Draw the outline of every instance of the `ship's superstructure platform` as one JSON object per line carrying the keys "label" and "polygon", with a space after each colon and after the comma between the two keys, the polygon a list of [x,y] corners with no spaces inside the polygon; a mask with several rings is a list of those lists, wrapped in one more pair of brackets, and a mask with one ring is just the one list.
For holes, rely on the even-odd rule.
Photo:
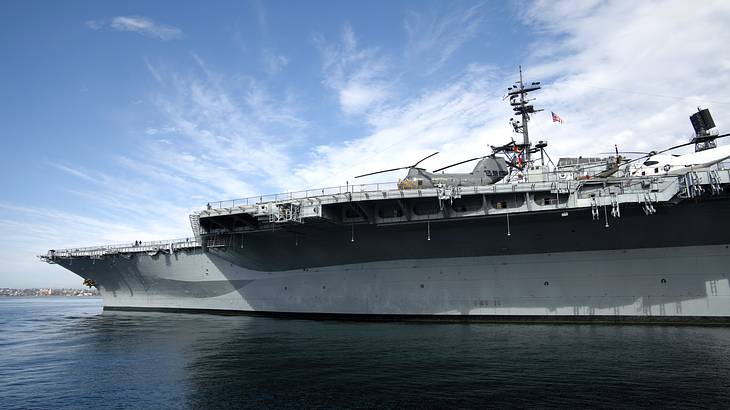
{"label": "ship's superstructure platform", "polygon": [[[195,237],[155,241],[52,250],[40,258],[50,261],[60,258],[86,258],[97,259],[113,255],[170,253],[202,247],[226,247],[226,235],[241,233],[267,231],[304,224],[324,222],[348,226],[363,224],[377,225],[438,222],[447,220],[492,217],[508,217],[543,212],[569,213],[573,211],[590,210],[589,217],[609,228],[612,220],[620,218],[622,206],[639,206],[648,217],[655,213],[657,204],[676,204],[682,201],[710,199],[723,193],[730,182],[730,170],[721,165],[712,170],[692,170],[680,175],[605,178],[601,179],[574,179],[573,172],[527,172],[525,180],[480,186],[453,186],[417,189],[399,189],[396,182],[341,186],[207,203],[206,208],[189,216]],[[505,234],[509,230],[506,221]]]}
{"label": "ship's superstructure platform", "polygon": [[679,175],[575,179],[572,171],[543,172],[537,169],[524,174],[523,181],[507,182],[478,186],[448,186],[419,189],[398,189],[395,183],[354,185],[209,203],[205,210],[191,216],[193,228],[199,235],[212,238],[219,234],[269,230],[278,226],[293,225],[322,220],[337,224],[390,224],[438,221],[458,218],[493,217],[542,212],[566,212],[591,209],[590,217],[610,225],[610,220],[621,217],[621,207],[627,205],[639,205],[648,216],[656,213],[656,203],[675,204],[684,200],[710,198],[722,194],[730,181],[730,170],[718,166],[712,169],[691,170]]}

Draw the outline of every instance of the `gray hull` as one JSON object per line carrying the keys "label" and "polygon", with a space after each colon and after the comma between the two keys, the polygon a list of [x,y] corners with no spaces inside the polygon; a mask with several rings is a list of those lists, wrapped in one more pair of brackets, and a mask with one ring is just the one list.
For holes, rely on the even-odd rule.
{"label": "gray hull", "polygon": [[712,321],[730,316],[730,286],[728,282],[729,245],[529,254],[518,256],[495,256],[387,261],[317,268],[270,272],[255,271],[242,268],[200,249],[180,252],[172,255],[138,255],[131,259],[115,258],[108,260],[75,260],[64,267],[97,282],[103,294],[105,307],[113,309],[174,309],[282,314],[395,316],[399,318],[431,316],[435,319],[486,319],[629,320]]}

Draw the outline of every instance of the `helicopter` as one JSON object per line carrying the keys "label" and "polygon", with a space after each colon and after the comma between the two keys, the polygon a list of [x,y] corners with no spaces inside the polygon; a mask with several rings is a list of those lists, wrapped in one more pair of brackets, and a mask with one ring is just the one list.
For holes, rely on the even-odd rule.
{"label": "helicopter", "polygon": [[[659,151],[653,151],[636,158],[624,161],[617,151],[617,163],[612,167],[598,174],[597,177],[607,177],[612,175],[622,168],[626,176],[647,176],[682,175],[694,169],[710,167],[730,158],[730,146],[717,147],[716,139],[727,137],[729,134],[718,135],[709,131],[716,126],[708,109],[698,109],[698,112],[690,116],[690,120],[695,130],[695,135],[689,142],[681,144]],[[667,153],[670,151],[695,144],[695,152],[680,155]]]}
{"label": "helicopter", "polygon": [[[522,170],[529,164],[524,160],[526,152],[535,153],[542,152],[548,143],[541,141],[532,149],[521,144],[517,144],[514,140],[502,146],[490,146],[492,153],[487,155],[464,160],[436,169],[431,173],[417,166],[427,159],[435,156],[438,152],[428,155],[412,165],[373,172],[357,176],[357,178],[404,169],[409,169],[406,177],[398,183],[399,189],[410,189],[431,188],[439,186],[477,186],[494,184],[510,174],[515,169]],[[473,161],[478,161],[472,171],[467,173],[443,173],[444,170]]]}
{"label": "helicopter", "polygon": [[629,175],[636,176],[669,175],[680,175],[691,171],[692,169],[705,168],[712,166],[730,158],[730,146],[723,146],[681,155],[677,155],[658,153],[648,157],[642,164],[628,168]]}
{"label": "helicopter", "polygon": [[[372,175],[404,169],[408,169],[408,174],[403,180],[399,180],[398,185],[399,189],[412,189],[433,188],[439,186],[466,186],[485,185],[494,183],[506,176],[509,172],[509,167],[506,160],[501,157],[497,157],[493,154],[488,156],[478,157],[463,161],[440,168],[431,173],[417,166],[428,158],[435,156],[439,152],[436,152],[421,159],[413,165],[378,171],[356,176],[355,178],[359,178]],[[460,164],[467,163],[475,160],[479,160],[472,171],[468,173],[436,173]]]}

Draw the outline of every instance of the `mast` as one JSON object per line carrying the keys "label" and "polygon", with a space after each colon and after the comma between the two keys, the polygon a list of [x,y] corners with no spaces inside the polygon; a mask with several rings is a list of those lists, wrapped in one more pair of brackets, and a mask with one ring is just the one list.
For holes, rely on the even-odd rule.
{"label": "mast", "polygon": [[530,102],[536,100],[527,98],[528,93],[542,89],[539,82],[533,82],[529,85],[525,86],[523,79],[523,74],[520,64],[519,69],[519,80],[513,86],[508,88],[508,95],[513,111],[521,116],[521,121],[510,117],[510,123],[513,127],[515,133],[523,134],[523,143],[519,145],[523,159],[525,163],[529,162],[531,147],[529,136],[528,123],[530,119],[530,115],[544,110],[540,109],[535,109],[533,105],[529,104]]}

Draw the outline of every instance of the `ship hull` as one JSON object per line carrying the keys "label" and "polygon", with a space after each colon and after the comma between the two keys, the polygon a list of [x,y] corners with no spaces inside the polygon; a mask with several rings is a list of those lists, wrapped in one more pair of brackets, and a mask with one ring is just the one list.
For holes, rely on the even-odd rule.
{"label": "ship hull", "polygon": [[513,255],[393,260],[279,271],[257,271],[237,265],[218,255],[199,248],[167,254],[136,254],[129,259],[119,256],[100,259],[70,259],[58,262],[83,277],[94,280],[104,296],[105,310],[168,310],[370,320],[382,320],[573,321],[722,323],[730,321],[730,285],[728,281],[730,262],[730,244],[714,245],[540,253]]}

